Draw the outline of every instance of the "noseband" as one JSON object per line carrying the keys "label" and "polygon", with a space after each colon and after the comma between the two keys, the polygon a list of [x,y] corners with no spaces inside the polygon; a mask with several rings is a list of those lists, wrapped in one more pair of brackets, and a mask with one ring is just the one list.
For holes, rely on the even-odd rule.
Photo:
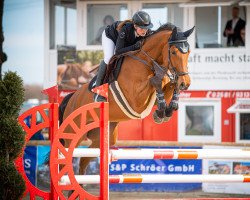
{"label": "noseband", "polygon": [[176,46],[178,50],[184,54],[188,53],[189,49],[189,45],[187,41],[188,40],[178,40],[174,41],[170,41],[168,42],[169,46],[168,51],[169,55],[168,60],[169,65],[169,69],[172,75],[172,79],[173,79],[175,83],[178,80],[179,76],[184,76],[189,74],[189,72],[181,72],[177,71],[176,67],[173,66],[171,59],[171,54],[170,50],[171,46]]}

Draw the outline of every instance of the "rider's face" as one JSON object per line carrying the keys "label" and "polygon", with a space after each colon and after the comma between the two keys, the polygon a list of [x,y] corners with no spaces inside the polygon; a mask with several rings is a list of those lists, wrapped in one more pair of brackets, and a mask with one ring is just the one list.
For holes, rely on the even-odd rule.
{"label": "rider's face", "polygon": [[143,29],[135,25],[135,29],[137,34],[140,36],[145,36],[148,30],[149,29]]}

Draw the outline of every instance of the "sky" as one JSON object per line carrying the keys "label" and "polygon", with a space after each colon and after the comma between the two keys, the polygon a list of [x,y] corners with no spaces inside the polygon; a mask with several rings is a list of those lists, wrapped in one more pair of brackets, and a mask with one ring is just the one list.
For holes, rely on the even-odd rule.
{"label": "sky", "polygon": [[3,72],[9,71],[16,71],[22,78],[25,84],[36,84],[43,85],[44,67],[44,4],[44,0],[5,0],[3,20],[3,28],[5,40],[3,44],[3,49],[6,54],[7,52],[8,60],[3,65]]}
{"label": "sky", "polygon": [[[3,65],[3,72],[9,71],[16,71],[22,78],[25,84],[36,84],[43,85],[44,77],[44,0],[5,0],[4,12],[3,19],[3,28],[5,39],[3,46],[4,52],[7,53],[8,59]],[[75,11],[71,13],[69,9],[69,19],[76,18]],[[62,22],[55,23],[61,26],[56,28],[56,30],[63,30]],[[57,39],[56,43],[60,43],[60,37],[63,42],[62,35],[57,34]],[[76,42],[74,37],[70,36],[68,42]],[[61,9],[59,7],[57,10],[59,16],[58,19],[60,21],[60,13]],[[155,15],[154,10],[148,10],[149,14]],[[71,19],[71,23],[68,24],[76,27]],[[74,30],[70,25],[69,30]],[[69,40],[73,37],[74,41]],[[69,31],[70,35],[72,31]],[[61,31],[57,31],[60,33]]]}

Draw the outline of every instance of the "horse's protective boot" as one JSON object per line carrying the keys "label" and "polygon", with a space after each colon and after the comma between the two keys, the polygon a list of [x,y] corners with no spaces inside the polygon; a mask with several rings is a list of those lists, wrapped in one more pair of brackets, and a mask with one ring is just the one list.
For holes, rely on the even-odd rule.
{"label": "horse's protective boot", "polygon": [[[105,77],[106,72],[107,64],[102,60],[100,64],[97,76],[95,87],[97,87],[101,85],[102,85],[103,81]],[[106,98],[100,95],[96,94],[94,96],[94,101],[97,102],[105,102],[106,100]]]}

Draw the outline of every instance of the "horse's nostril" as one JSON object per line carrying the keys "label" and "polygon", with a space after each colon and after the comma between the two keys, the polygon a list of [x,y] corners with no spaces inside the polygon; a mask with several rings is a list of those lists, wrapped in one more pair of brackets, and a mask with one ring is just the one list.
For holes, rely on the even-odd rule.
{"label": "horse's nostril", "polygon": [[182,82],[179,87],[180,90],[184,90],[188,88],[187,87],[184,82]]}

